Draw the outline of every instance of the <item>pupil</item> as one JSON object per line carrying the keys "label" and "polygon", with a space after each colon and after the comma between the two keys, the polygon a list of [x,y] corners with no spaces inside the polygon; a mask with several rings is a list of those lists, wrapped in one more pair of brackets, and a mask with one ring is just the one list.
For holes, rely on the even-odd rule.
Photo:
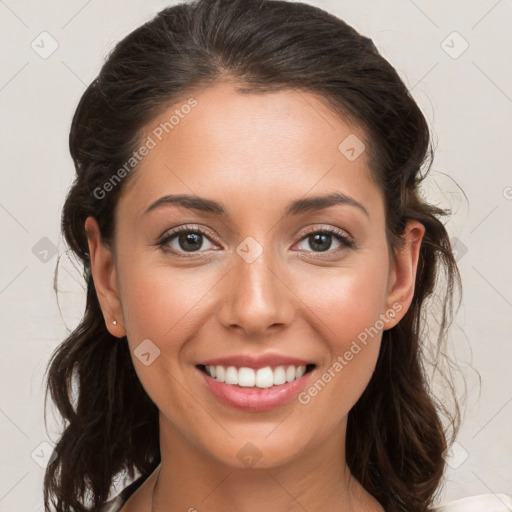
{"label": "pupil", "polygon": [[317,249],[319,244],[320,246],[319,251],[323,251],[328,250],[330,243],[325,243],[327,242],[325,241],[330,242],[331,235],[325,234],[319,234],[312,235],[313,241],[314,242],[310,245],[314,248],[315,248],[315,244],[317,244]]}

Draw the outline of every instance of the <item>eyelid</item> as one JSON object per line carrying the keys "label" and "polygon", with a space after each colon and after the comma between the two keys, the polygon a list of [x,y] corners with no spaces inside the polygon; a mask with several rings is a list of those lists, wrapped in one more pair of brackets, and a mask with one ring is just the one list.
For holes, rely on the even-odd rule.
{"label": "eyelid", "polygon": [[165,230],[162,234],[157,237],[157,240],[161,241],[161,240],[170,236],[174,236],[174,235],[183,231],[193,231],[200,232],[207,235],[212,238],[216,238],[216,235],[209,229],[198,224],[185,224],[173,228],[169,228]]}

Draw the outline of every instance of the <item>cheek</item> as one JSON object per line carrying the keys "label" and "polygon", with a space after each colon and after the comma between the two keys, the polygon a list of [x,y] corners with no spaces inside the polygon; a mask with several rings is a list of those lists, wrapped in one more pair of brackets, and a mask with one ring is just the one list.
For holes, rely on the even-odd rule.
{"label": "cheek", "polygon": [[328,350],[330,357],[322,359],[323,364],[317,373],[313,386],[306,390],[300,402],[319,411],[328,411],[333,425],[342,417],[346,415],[362,394],[371,378],[378,358],[385,315],[387,276],[384,266],[376,264],[372,267],[366,267],[338,270],[330,276],[318,274],[315,279],[306,279],[302,281],[300,294],[306,306],[305,311],[309,310],[308,323],[314,328],[316,339],[323,340],[327,346],[320,347],[322,351]]}
{"label": "cheek", "polygon": [[[133,260],[118,271],[122,289],[122,302],[128,341],[135,370],[142,385],[147,393],[160,410],[169,412],[178,423],[189,417],[197,407],[195,400],[187,391],[186,381],[182,372],[183,368],[187,363],[182,357],[184,349],[195,335],[200,332],[204,306],[208,301],[208,290],[212,289],[218,280],[199,269],[174,269],[158,266],[148,267]],[[145,361],[139,355],[149,353]]]}
{"label": "cheek", "polygon": [[[208,299],[208,290],[212,289],[216,281],[198,268],[180,269],[172,269],[168,266],[144,264],[144,260],[149,258],[135,257],[123,261],[118,267],[118,275],[120,284],[122,308],[127,336],[135,368],[145,388],[151,387],[150,383],[159,379],[168,380],[165,372],[172,373],[174,368],[180,363],[180,350],[200,329],[201,310]],[[145,366],[137,356],[145,345],[151,355],[148,359],[155,358],[155,363]]]}
{"label": "cheek", "polygon": [[191,323],[197,320],[199,312],[207,300],[208,291],[214,287],[216,280],[210,275],[198,268],[178,269],[162,268],[156,266],[152,268],[126,268],[123,274],[132,276],[124,281],[122,292],[123,309],[128,337],[134,341],[148,338],[162,341],[167,340],[180,339],[180,333],[190,330]]}
{"label": "cheek", "polygon": [[330,346],[343,350],[349,340],[357,338],[360,333],[374,325],[385,308],[387,296],[387,274],[385,264],[373,263],[350,265],[345,268],[319,269],[308,274],[304,272],[296,282],[297,294],[305,305],[304,314],[310,309],[309,319],[319,318],[315,323],[325,334],[324,338],[330,341]]}

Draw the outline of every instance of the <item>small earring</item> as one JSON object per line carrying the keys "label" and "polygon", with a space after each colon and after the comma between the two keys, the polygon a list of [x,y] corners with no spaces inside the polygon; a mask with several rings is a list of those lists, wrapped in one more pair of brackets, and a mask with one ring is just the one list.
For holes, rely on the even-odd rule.
{"label": "small earring", "polygon": [[117,325],[117,321],[115,320],[113,320],[112,323],[113,325]]}

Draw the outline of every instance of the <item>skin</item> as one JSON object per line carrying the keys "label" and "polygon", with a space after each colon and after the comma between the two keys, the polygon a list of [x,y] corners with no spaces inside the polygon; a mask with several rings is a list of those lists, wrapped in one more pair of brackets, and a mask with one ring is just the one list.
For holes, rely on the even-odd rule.
{"label": "skin", "polygon": [[[402,308],[382,329],[394,327],[410,307],[424,225],[410,220],[403,235],[407,243],[391,262],[385,235],[385,215],[383,194],[372,180],[365,151],[351,162],[337,148],[350,133],[365,141],[364,134],[335,115],[313,94],[289,90],[263,94],[241,94],[227,81],[193,95],[199,104],[143,159],[123,191],[116,212],[116,235],[111,249],[104,244],[94,217],[85,222],[94,281],[108,330],[116,337],[127,336],[135,369],[144,388],[160,410],[161,464],[124,506],[121,512],[150,512],[152,492],[158,475],[155,511],[176,510],[262,512],[318,510],[383,512],[382,506],[352,477],[344,459],[347,415],[369,383],[379,352],[382,330],[305,406],[296,399],[267,413],[236,410],[218,401],[203,384],[195,365],[207,359],[240,353],[262,354],[272,352],[304,358],[317,364],[308,386],[318,379],[361,333],[395,305]],[[163,195],[192,194],[222,202],[231,214],[226,218],[169,205],[144,215],[149,205]],[[342,192],[362,203],[369,215],[351,205],[337,205],[319,211],[284,217],[285,208],[292,200],[335,192]],[[186,257],[166,253],[157,244],[160,236],[175,227],[189,225],[210,231],[214,237],[204,236],[193,253],[176,237],[167,244]],[[339,228],[351,236],[356,246],[347,248],[333,236],[323,252],[306,232],[312,228]],[[132,352],[147,338],[160,349],[160,356],[146,367]],[[238,255],[237,247],[250,235],[264,250],[251,264]],[[253,467],[247,467],[236,455],[250,441],[262,456]],[[148,134],[186,101],[173,106],[146,129]]]}

